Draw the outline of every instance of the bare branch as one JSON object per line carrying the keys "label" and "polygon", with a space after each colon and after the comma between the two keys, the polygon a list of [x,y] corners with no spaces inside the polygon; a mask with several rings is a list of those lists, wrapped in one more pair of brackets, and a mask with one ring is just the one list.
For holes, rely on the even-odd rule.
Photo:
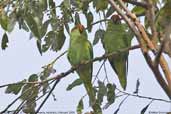
{"label": "bare branch", "polygon": [[60,80],[76,70],[77,69],[82,65],[88,64],[96,61],[100,61],[105,59],[109,57],[110,56],[112,56],[116,54],[126,52],[126,51],[136,49],[140,47],[137,45],[135,46],[133,46],[128,48],[122,49],[117,52],[115,52],[108,54],[104,54],[103,56],[94,58],[94,59],[89,61],[85,61],[84,63],[77,65],[79,66],[73,67],[69,70],[54,77],[47,80],[47,81],[52,80],[54,80],[55,78],[56,81],[52,87],[52,88],[45,99],[43,101],[39,107],[38,108],[36,112],[37,113],[38,113],[45,103],[49,97],[50,95],[53,91]]}
{"label": "bare branch", "polygon": [[158,98],[149,97],[135,94],[132,94],[121,90],[117,88],[116,88],[119,92],[127,95],[140,98],[152,100],[161,101],[168,103],[171,103],[171,101],[169,100],[162,99]]}
{"label": "bare branch", "polygon": [[56,80],[50,91],[46,97],[40,105],[36,111],[36,114],[39,113],[40,110],[43,106],[53,91],[60,80],[59,78],[58,80]]}
{"label": "bare branch", "polygon": [[154,45],[156,46],[158,35],[155,24],[155,16],[156,18],[155,12],[156,8],[154,2],[153,4],[151,0],[146,0],[147,4],[148,2],[147,12],[146,10],[147,14],[146,12],[147,16],[146,14],[147,19],[148,19],[152,34],[152,38],[151,38]]}
{"label": "bare branch", "polygon": [[94,84],[96,80],[97,79],[100,72],[105,63],[105,60],[104,60],[100,67],[95,76],[95,80],[94,78],[93,83]]}
{"label": "bare branch", "polygon": [[[136,46],[132,46],[127,48],[121,49],[115,52],[107,54],[105,54],[99,57],[97,57],[89,61],[85,61],[85,63],[80,64],[75,67],[72,67],[67,71],[59,74],[46,80],[41,81],[27,82],[20,82],[21,85],[22,84],[35,84],[40,85],[44,83],[48,82],[52,80],[59,80],[64,77],[73,72],[78,68],[81,66],[79,65],[83,65],[93,62],[100,61],[106,59],[111,56],[116,55],[120,53],[128,52],[126,51],[137,49],[141,47],[138,45],[134,45]],[[19,83],[15,82],[17,83],[13,83],[2,85],[1,84],[0,88],[6,87],[10,85],[19,84]]]}
{"label": "bare branch", "polygon": [[[163,56],[161,56],[160,63],[161,66],[166,77],[168,84],[167,86],[167,84],[163,78],[161,73],[160,73],[159,69],[153,66],[153,63],[151,57],[147,54],[148,50],[147,49],[142,47],[143,42],[140,40],[143,39],[146,43],[147,45],[156,55],[157,51],[155,47],[151,41],[150,40],[144,29],[144,28],[140,23],[136,16],[127,9],[127,8],[121,0],[118,0],[119,3],[121,7],[123,8],[127,15],[124,14],[122,9],[121,10],[119,6],[112,0],[108,0],[114,8],[122,17],[132,30],[135,34],[141,46],[141,49],[146,60],[148,65],[149,65],[153,72],[156,78],[160,85],[166,93],[171,100],[171,76],[170,76],[171,74],[166,61]],[[131,20],[126,16],[128,15],[131,19]]]}

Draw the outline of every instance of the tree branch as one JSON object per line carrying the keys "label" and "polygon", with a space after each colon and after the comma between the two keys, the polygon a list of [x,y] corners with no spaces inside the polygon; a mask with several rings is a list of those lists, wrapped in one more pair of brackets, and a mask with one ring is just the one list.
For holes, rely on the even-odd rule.
{"label": "tree branch", "polygon": [[[12,105],[16,103],[16,101],[18,101],[21,97],[22,95],[26,93],[33,88],[31,87],[30,87],[24,91],[23,94],[20,95],[16,98],[9,104],[8,105],[4,110],[0,112],[0,114],[2,114],[6,112]],[[35,87],[40,85],[34,85],[34,87]]]}
{"label": "tree branch", "polygon": [[171,101],[169,100],[162,99],[158,98],[150,97],[140,95],[134,94],[129,93],[121,90],[117,88],[116,88],[119,92],[127,95],[140,98],[152,100],[161,101],[168,103],[171,103]]}
{"label": "tree branch", "polygon": [[[76,66],[77,67],[72,67],[67,71],[59,74],[55,76],[43,81],[27,82],[20,82],[23,84],[35,84],[35,86],[39,86],[44,83],[47,82],[51,81],[52,80],[56,80],[56,81],[52,87],[52,88],[48,94],[47,96],[39,107],[36,112],[39,112],[41,108],[47,100],[48,98],[55,88],[57,84],[60,80],[68,75],[73,72],[80,67],[80,65],[83,65],[98,61],[100,61],[106,59],[111,56],[116,55],[120,53],[123,53],[127,51],[137,49],[141,47],[139,45],[135,45],[135,46],[130,47],[118,50],[118,51],[112,53],[101,55],[103,56],[97,57],[89,61],[84,61],[86,62],[79,65]],[[6,112],[21,96],[20,94],[20,96],[16,98],[13,102],[8,105],[6,109],[1,112],[2,113]],[[8,85],[18,84],[20,83],[11,83],[9,84],[1,85],[0,88],[10,86]],[[31,89],[32,88],[28,88],[25,92],[24,90],[24,93]]]}
{"label": "tree branch", "polygon": [[53,91],[60,80],[59,78],[58,80],[56,80],[50,91],[46,97],[40,105],[36,111],[36,114],[39,113],[40,110],[43,106]]}
{"label": "tree branch", "polygon": [[[155,46],[146,33],[144,28],[137,18],[136,17],[136,16],[131,13],[125,6],[123,2],[120,0],[118,0],[121,6],[132,19],[134,22],[136,26],[140,32],[142,36],[142,37],[139,38],[143,38],[143,39],[146,43],[149,48],[151,49],[155,56],[157,53],[157,51]],[[161,55],[160,62],[161,67],[165,75],[167,82],[168,86],[167,84],[168,87],[167,87],[169,91],[166,92],[169,94],[167,94],[170,99],[171,99],[171,73],[167,63],[164,57]],[[153,72],[159,71],[158,70],[159,69],[155,67],[151,69],[154,70]],[[158,73],[154,73],[157,75],[154,77],[158,77],[156,79],[159,79],[158,76]],[[163,86],[165,85],[161,85],[161,87]],[[159,82],[161,80],[158,80],[158,81]],[[155,70],[156,68],[157,70]]]}
{"label": "tree branch", "polygon": [[117,51],[119,52],[115,52],[108,54],[104,54],[103,56],[99,57],[97,57],[89,61],[85,61],[84,63],[80,64],[75,67],[73,67],[69,70],[65,72],[55,76],[56,77],[51,78],[45,81],[55,80],[53,79],[57,80],[56,81],[52,87],[52,88],[45,99],[43,101],[37,110],[36,113],[38,113],[45,103],[49,97],[50,95],[53,91],[60,80],[68,75],[73,72],[81,66],[84,65],[97,61],[100,61],[105,59],[111,56],[116,55],[119,53],[123,53],[127,51],[132,50],[139,48],[139,45],[137,45],[123,49]]}
{"label": "tree branch", "polygon": [[[122,49],[121,49],[115,52],[107,54],[105,54],[99,57],[97,57],[89,61],[85,61],[84,63],[80,64],[75,67],[72,67],[67,71],[59,74],[46,80],[40,81],[26,82],[20,82],[20,84],[34,84],[40,85],[44,83],[48,82],[52,80],[59,80],[64,77],[73,72],[82,65],[83,65],[94,62],[99,61],[106,59],[111,56],[116,55],[120,53],[128,52],[126,51],[137,49],[141,47],[139,45],[135,45],[130,47]],[[0,86],[0,88],[6,87],[10,85],[19,84],[19,83],[16,82],[16,83],[5,84]]]}
{"label": "tree branch", "polygon": [[[169,82],[167,86],[167,84],[163,78],[160,72],[157,68],[153,66],[153,63],[150,56],[149,56],[147,52],[149,51],[147,49],[142,47],[143,42],[142,41],[141,39],[143,39],[146,43],[149,48],[150,48],[156,55],[157,51],[153,44],[150,40],[144,29],[144,28],[139,22],[136,16],[129,11],[125,6],[123,2],[120,0],[118,0],[119,3],[122,8],[123,8],[127,15],[124,14],[122,9],[119,8],[116,3],[112,0],[108,0],[114,8],[121,16],[129,26],[135,34],[137,39],[139,42],[141,46],[141,49],[146,60],[148,65],[149,65],[153,72],[155,76],[155,77],[159,83],[160,85],[166,93],[171,100],[171,79],[169,79],[169,77],[171,78],[168,67],[167,63],[163,57],[161,55],[160,63],[165,74],[167,78],[168,83]],[[126,16],[128,15],[131,19],[131,20]]]}
{"label": "tree branch", "polygon": [[146,15],[147,14],[146,16],[149,22],[149,23],[151,30],[152,34],[152,38],[151,38],[154,45],[156,46],[158,36],[155,24],[155,17],[156,17],[155,13],[155,9],[154,2],[153,4],[151,0],[146,0],[147,4],[148,3],[147,11]]}

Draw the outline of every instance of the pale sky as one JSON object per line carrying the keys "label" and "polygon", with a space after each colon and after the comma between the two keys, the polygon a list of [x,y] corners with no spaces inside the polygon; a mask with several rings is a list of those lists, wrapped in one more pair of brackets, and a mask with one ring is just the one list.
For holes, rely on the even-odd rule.
{"label": "pale sky", "polygon": [[[4,51],[0,50],[0,74],[1,76],[0,85],[19,81],[25,78],[28,78],[29,75],[40,72],[42,70],[41,67],[47,64],[54,59],[64,51],[67,50],[69,38],[67,37],[65,44],[61,51],[57,52],[57,53],[49,51],[41,56],[40,55],[37,49],[35,39],[29,40],[29,33],[16,29],[9,36],[9,47]],[[151,71],[148,67],[139,50],[135,50],[130,52],[129,59],[128,84],[126,92],[132,93],[135,89],[136,81],[139,77],[140,81],[140,89],[139,94],[145,96],[164,99],[169,100],[155,79]],[[53,101],[52,95],[47,101],[45,105],[43,106],[42,111],[49,112],[71,111],[75,111],[77,104],[80,99],[85,93],[83,86],[76,87],[71,91],[66,91],[67,85],[69,84],[77,78],[78,78],[77,74],[70,74],[70,75],[60,81],[60,82],[55,89],[53,93],[54,93],[58,101]],[[148,104],[150,100],[142,99],[130,96],[121,107],[121,108],[118,114],[137,114]],[[150,106],[146,113],[146,114],[150,111],[162,112],[166,112],[171,111],[171,104],[159,101],[154,101]],[[0,88],[0,110],[2,110],[17,96],[4,93],[4,88]],[[65,55],[54,65],[57,71],[56,74],[67,71],[70,67],[70,65]],[[110,106],[107,110],[104,110],[104,114],[111,114],[118,108],[118,104],[124,97],[116,99],[114,104]],[[119,84],[117,78],[107,61],[107,68],[108,74],[110,81]],[[100,56],[105,52],[101,47],[100,43],[94,46],[94,50],[95,56]],[[98,61],[94,65],[94,69],[93,74],[96,74],[100,64]],[[0,29],[0,41],[1,41],[3,33],[2,29]],[[92,42],[94,33],[93,33],[89,35]],[[104,76],[103,70],[100,74],[100,76]],[[86,105],[85,111],[90,108]],[[12,109],[17,108],[15,104]],[[134,39],[133,44],[136,44],[136,41]],[[95,29],[99,27],[95,26]],[[169,64],[170,66],[170,61]]]}

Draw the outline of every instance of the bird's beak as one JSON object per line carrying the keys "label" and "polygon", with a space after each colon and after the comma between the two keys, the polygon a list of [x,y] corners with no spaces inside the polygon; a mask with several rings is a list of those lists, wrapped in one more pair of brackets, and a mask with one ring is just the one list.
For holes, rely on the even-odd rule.
{"label": "bird's beak", "polygon": [[81,34],[84,30],[85,29],[83,25],[82,24],[78,24],[77,27],[79,30]]}

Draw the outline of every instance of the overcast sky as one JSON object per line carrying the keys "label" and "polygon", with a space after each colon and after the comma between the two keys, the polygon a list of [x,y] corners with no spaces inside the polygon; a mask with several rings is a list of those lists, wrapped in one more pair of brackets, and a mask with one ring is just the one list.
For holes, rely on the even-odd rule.
{"label": "overcast sky", "polygon": [[[41,67],[47,64],[54,59],[64,51],[67,50],[69,38],[67,38],[65,45],[62,50],[56,53],[49,51],[41,56],[40,55],[37,49],[35,39],[29,40],[29,33],[20,30],[20,31],[16,28],[9,36],[9,43],[8,48],[4,51],[0,50],[0,77],[1,75],[0,85],[13,82],[16,82],[28,77],[31,74],[40,72],[42,70]],[[165,94],[155,79],[152,73],[148,67],[141,54],[138,49],[130,52],[129,59],[128,83],[126,91],[132,93],[135,89],[136,81],[139,77],[140,81],[140,90],[139,94],[142,95],[156,98],[160,98],[168,100],[167,96]],[[48,100],[42,109],[43,110],[49,112],[56,111],[54,112],[67,111],[75,111],[78,102],[82,96],[86,93],[83,86],[76,87],[71,91],[66,91],[67,85],[73,81],[78,78],[77,74],[70,74],[70,75],[60,81],[60,82],[55,89],[53,93],[54,93],[58,101],[54,101],[52,95]],[[143,99],[132,97],[130,96],[121,107],[121,108],[118,114],[136,114],[140,113],[141,109],[147,105],[150,100]],[[150,111],[155,111],[166,112],[171,111],[171,104],[166,103],[158,101],[154,101],[150,106],[146,114]],[[13,95],[9,95],[4,93],[4,88],[0,88],[0,110],[2,110],[17,96]],[[56,74],[67,71],[71,67],[65,55],[54,65],[57,71]],[[104,110],[104,114],[111,114],[117,109],[119,101],[125,97],[121,97],[123,98],[118,98],[114,104],[110,106],[107,110]],[[107,69],[109,78],[112,82],[114,79],[116,84],[119,84],[117,77],[114,73],[107,61]],[[100,48],[101,44],[100,43],[94,47],[95,56],[99,56],[103,54],[104,50]],[[94,65],[94,69],[93,74],[96,74],[100,64],[100,62],[96,62]],[[0,42],[4,32],[0,28]],[[91,42],[93,39],[93,33],[89,35]],[[100,72],[100,76],[104,77],[104,71]],[[87,110],[90,108],[86,105],[85,110]],[[137,44],[135,40],[133,40],[133,44]],[[13,109],[17,108],[13,105]],[[171,64],[169,58],[169,65]]]}

